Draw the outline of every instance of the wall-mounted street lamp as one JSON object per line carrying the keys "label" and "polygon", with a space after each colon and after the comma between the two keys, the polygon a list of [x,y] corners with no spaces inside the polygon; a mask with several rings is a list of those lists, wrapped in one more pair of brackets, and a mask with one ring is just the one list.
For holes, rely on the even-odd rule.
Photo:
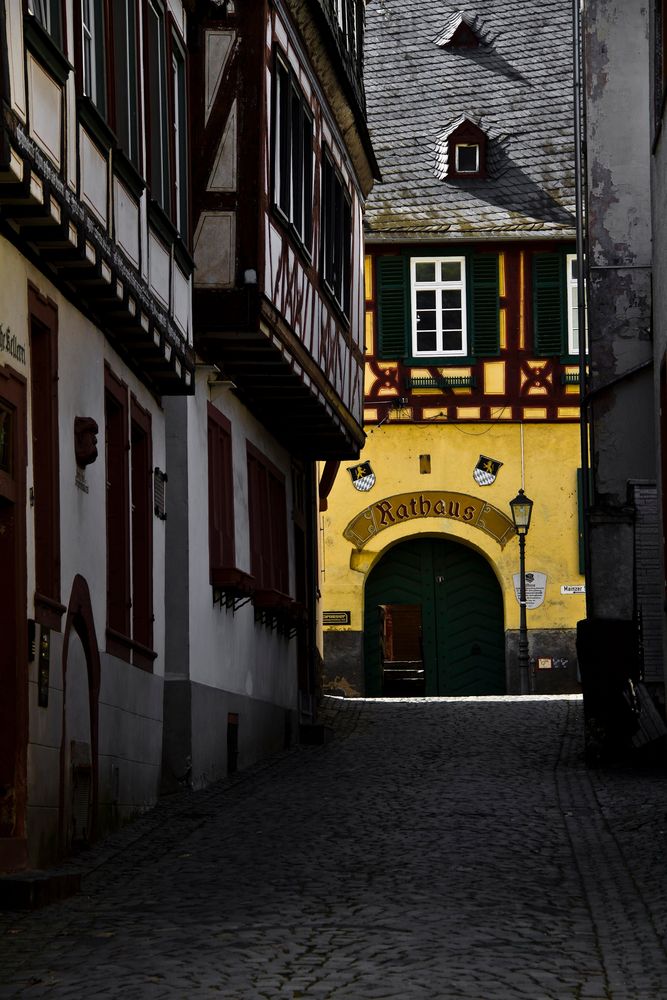
{"label": "wall-mounted street lamp", "polygon": [[521,695],[529,693],[529,659],[526,612],[525,561],[525,538],[528,532],[532,515],[533,501],[520,489],[517,495],[510,503],[513,521],[519,538],[520,568],[520,622],[518,656],[520,679],[520,691]]}

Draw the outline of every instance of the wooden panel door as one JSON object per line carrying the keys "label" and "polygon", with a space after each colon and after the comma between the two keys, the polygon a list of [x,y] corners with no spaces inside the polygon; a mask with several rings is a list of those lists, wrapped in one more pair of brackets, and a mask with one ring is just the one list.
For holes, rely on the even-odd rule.
{"label": "wooden panel door", "polygon": [[26,803],[28,715],[26,581],[26,537],[25,530],[26,446],[25,383],[0,367],[0,568],[0,746],[0,871],[23,866],[26,860]]}
{"label": "wooden panel door", "polygon": [[502,594],[493,571],[483,558],[465,547],[451,543],[440,542],[433,545],[433,579],[438,689],[438,694],[454,696],[505,694],[504,633]]}
{"label": "wooden panel door", "polygon": [[421,606],[422,641],[426,696],[456,696],[505,693],[504,627],[502,592],[491,567],[480,555],[460,544],[438,538],[419,538],[402,543],[389,551],[368,576],[365,592],[364,654],[367,696],[382,695],[382,679],[380,637],[380,607],[389,604]]}

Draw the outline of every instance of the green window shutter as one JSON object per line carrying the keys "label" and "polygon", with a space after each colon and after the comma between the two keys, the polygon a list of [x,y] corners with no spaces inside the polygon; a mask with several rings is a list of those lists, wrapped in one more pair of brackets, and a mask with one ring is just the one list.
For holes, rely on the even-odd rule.
{"label": "green window shutter", "polygon": [[403,358],[406,353],[406,309],[407,297],[405,263],[403,256],[382,256],[377,259],[378,330],[378,358],[388,360]]}
{"label": "green window shutter", "polygon": [[471,259],[472,319],[472,328],[471,353],[487,356],[498,355],[500,350],[499,331],[499,274],[498,255],[490,254],[474,254]]}
{"label": "green window shutter", "polygon": [[536,253],[533,259],[533,301],[535,348],[537,354],[543,356],[565,354],[564,335],[565,311],[564,307],[565,291],[563,256],[558,253]]}

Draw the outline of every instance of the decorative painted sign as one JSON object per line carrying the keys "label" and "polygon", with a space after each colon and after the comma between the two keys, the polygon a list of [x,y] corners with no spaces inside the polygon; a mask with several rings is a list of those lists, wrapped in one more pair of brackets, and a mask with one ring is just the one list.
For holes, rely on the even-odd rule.
{"label": "decorative painted sign", "polygon": [[586,590],[585,585],[561,585],[560,591],[562,595],[585,594]]}
{"label": "decorative painted sign", "polygon": [[338,625],[349,625],[351,622],[351,612],[349,611],[323,611],[323,625],[327,626]]}
{"label": "decorative painted sign", "polygon": [[6,328],[0,323],[0,353],[5,353],[22,365],[26,365],[26,349],[25,345],[18,341],[16,335],[12,334],[10,328]]}
{"label": "decorative painted sign", "polygon": [[376,477],[371,467],[370,462],[364,462],[352,467],[348,467],[347,471],[351,474],[352,484],[357,491],[367,492],[376,484]]}
{"label": "decorative painted sign", "polygon": [[[527,609],[533,609],[538,607],[544,602],[547,579],[547,574],[536,572],[525,572],[526,606]],[[514,587],[517,601],[520,604],[520,574],[513,574]]]}
{"label": "decorative painted sign", "polygon": [[487,486],[492,484],[495,480],[499,470],[504,463],[480,454],[479,460],[473,472],[473,478],[479,486]]}
{"label": "decorative painted sign", "polygon": [[380,531],[408,521],[426,518],[451,519],[478,529],[491,536],[503,547],[515,533],[513,522],[499,509],[474,496],[457,492],[427,491],[399,494],[384,498],[369,506],[356,515],[343,532],[345,538],[361,549]]}

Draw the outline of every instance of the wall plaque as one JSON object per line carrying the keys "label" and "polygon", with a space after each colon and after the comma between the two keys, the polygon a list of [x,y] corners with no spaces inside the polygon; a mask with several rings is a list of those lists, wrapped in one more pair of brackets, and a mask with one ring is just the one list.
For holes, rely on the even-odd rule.
{"label": "wall plaque", "polygon": [[[527,609],[533,609],[538,607],[544,602],[547,579],[547,574],[536,572],[525,572],[526,606]],[[514,587],[517,601],[520,603],[520,574],[513,574]]]}
{"label": "wall plaque", "polygon": [[323,625],[349,625],[351,622],[351,612],[349,611],[323,611]]}

